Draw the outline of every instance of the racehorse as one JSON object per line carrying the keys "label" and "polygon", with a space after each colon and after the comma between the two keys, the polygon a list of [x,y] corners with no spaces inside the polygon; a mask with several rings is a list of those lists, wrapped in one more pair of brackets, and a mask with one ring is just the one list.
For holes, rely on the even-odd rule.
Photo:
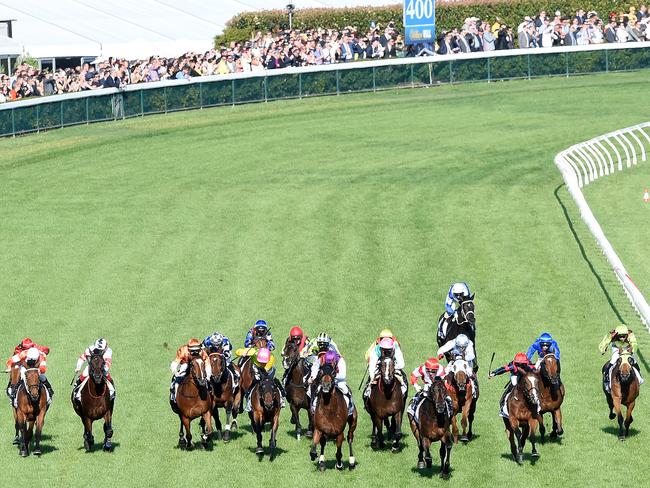
{"label": "racehorse", "polygon": [[563,428],[561,407],[565,394],[565,388],[560,378],[560,369],[558,361],[553,353],[548,353],[541,360],[538,375],[540,379],[539,386],[541,405],[541,409],[539,426],[541,439],[544,440],[546,430],[544,425],[543,418],[543,413],[552,413],[553,428],[550,437],[555,438],[564,434]]}
{"label": "racehorse", "polygon": [[93,422],[102,418],[105,420],[103,428],[105,436],[103,443],[104,452],[112,450],[112,441],[113,431],[111,423],[114,403],[111,399],[104,367],[105,362],[102,354],[93,353],[90,357],[88,363],[88,377],[80,392],[81,402],[75,401],[75,391],[72,392],[71,399],[74,410],[81,419],[84,426],[84,447],[87,453],[91,451],[94,443],[92,432]]}
{"label": "racehorse", "polygon": [[536,449],[536,439],[535,437],[538,421],[537,405],[540,403],[539,382],[537,374],[533,372],[528,373],[519,373],[517,385],[510,394],[507,400],[507,408],[509,417],[504,419],[504,423],[509,436],[512,456],[519,465],[523,464],[523,451],[526,439],[530,436],[530,440],[532,447],[532,454],[533,458],[540,457]]}
{"label": "racehorse", "polygon": [[[20,364],[15,364],[17,365],[12,366],[10,372],[10,379],[9,383],[14,389],[18,388],[21,377],[20,374]],[[20,426],[18,422],[17,412],[17,408],[14,407],[14,404],[12,400],[12,409],[15,425],[15,437],[13,441],[13,445],[20,445]]]}
{"label": "racehorse", "polygon": [[172,410],[179,415],[180,425],[178,446],[182,449],[192,450],[191,421],[202,416],[202,444],[204,448],[208,448],[208,442],[212,433],[211,413],[212,401],[208,386],[208,382],[202,360],[194,357],[190,361],[188,374],[183,378],[178,386],[176,402],[170,401]]}
{"label": "racehorse", "polygon": [[274,461],[276,445],[276,439],[281,409],[281,395],[274,379],[270,377],[265,373],[260,373],[264,376],[252,388],[250,396],[251,408],[249,415],[251,421],[251,425],[256,435],[257,441],[256,455],[263,456],[264,450],[262,446],[262,433],[265,423],[269,422],[271,425],[271,432],[269,445],[270,451],[270,461]]}
{"label": "racehorse", "polygon": [[403,415],[406,404],[406,396],[402,392],[401,385],[395,374],[395,359],[391,356],[380,358],[379,377],[374,379],[370,387],[370,395],[364,399],[364,407],[371,417],[373,424],[371,439],[371,448],[384,448],[383,422],[386,422],[390,426],[388,430],[389,439],[392,439],[392,451],[397,453],[402,436],[401,427]]}
{"label": "racehorse", "polygon": [[243,399],[248,393],[254,381],[255,374],[253,368],[253,364],[249,353],[255,353],[258,349],[268,347],[268,341],[265,337],[255,338],[254,337],[252,346],[245,349],[247,354],[240,357],[237,365],[240,371],[240,376],[239,391],[235,401],[239,413],[243,413]]}
{"label": "racehorse", "polygon": [[476,405],[478,398],[478,391],[474,392],[474,384],[471,378],[471,369],[465,360],[458,358],[453,361],[450,365],[450,370],[447,381],[450,386],[449,393],[453,401],[454,413],[452,419],[452,430],[454,438],[454,442],[458,444],[458,428],[456,416],[461,413],[461,420],[462,434],[459,439],[463,442],[468,442],[473,436],[472,428]]}
{"label": "racehorse", "polygon": [[447,480],[450,476],[450,457],[453,444],[450,429],[453,414],[450,409],[446,399],[447,391],[443,381],[437,378],[424,392],[422,401],[414,414],[408,412],[411,428],[418,444],[418,469],[431,468],[432,464],[432,459],[430,451],[431,442],[440,441],[440,450],[439,450],[441,465],[440,477]]}
{"label": "racehorse", "polygon": [[41,435],[45,417],[48,409],[45,387],[40,380],[40,374],[38,362],[32,361],[27,361],[25,368],[21,370],[21,381],[19,382],[16,400],[17,405],[16,420],[20,428],[20,456],[25,457],[29,455],[29,447],[35,425],[36,429],[34,437],[34,455],[41,455],[42,451],[40,445]]}
{"label": "racehorse", "polygon": [[[620,356],[616,363],[612,368],[611,375],[611,394],[604,389],[610,411],[609,418],[612,419],[617,418],[619,426],[618,436],[619,440],[624,441],[629,432],[629,428],[633,420],[632,413],[634,409],[636,399],[639,393],[639,381],[636,374],[633,370],[633,364],[634,360],[630,351],[621,351]],[[624,421],[622,413],[622,405],[626,405],[626,416]]]}
{"label": "racehorse", "polygon": [[[224,442],[229,442],[230,438],[231,424],[231,416],[234,424],[236,421],[238,410],[234,408],[238,387],[235,387],[235,380],[232,373],[228,370],[226,359],[223,352],[212,352],[209,356],[212,374],[210,379],[211,389],[212,405],[211,414],[215,421],[217,433],[223,437]],[[225,409],[226,415],[226,421],[225,430],[222,434],[222,426],[219,415],[219,408]]]}
{"label": "racehorse", "polygon": [[324,364],[319,374],[319,385],[316,391],[318,396],[314,416],[314,430],[310,455],[311,461],[315,460],[317,455],[316,446],[320,443],[321,450],[318,465],[318,469],[323,472],[326,468],[324,452],[327,439],[335,439],[337,448],[335,469],[343,470],[342,455],[342,446],[346,424],[348,425],[347,440],[349,447],[349,470],[355,469],[356,463],[352,447],[357,421],[356,406],[348,417],[348,407],[343,394],[335,385],[336,369],[330,364]]}
{"label": "racehorse", "polygon": [[[448,320],[447,330],[445,334],[441,335],[442,331],[438,330],[437,339],[438,346],[441,347],[449,341],[455,339],[458,335],[463,334],[467,336],[474,344],[475,352],[476,348],[475,334],[476,330],[474,300],[474,294],[462,300],[458,309]],[[447,362],[450,362],[454,359],[449,351],[446,355]],[[478,364],[476,359],[474,362],[474,371],[478,371]],[[444,319],[444,313],[439,320],[439,325]]]}
{"label": "racehorse", "polygon": [[291,411],[291,423],[296,425],[296,438],[300,439],[302,432],[302,428],[299,415],[301,409],[306,409],[308,417],[308,426],[305,434],[309,439],[313,434],[313,419],[310,408],[310,402],[307,392],[307,386],[304,379],[310,370],[304,358],[300,357],[299,343],[292,341],[288,337],[282,352],[283,362],[283,366],[285,370],[284,376],[287,380],[285,385],[286,395]]}

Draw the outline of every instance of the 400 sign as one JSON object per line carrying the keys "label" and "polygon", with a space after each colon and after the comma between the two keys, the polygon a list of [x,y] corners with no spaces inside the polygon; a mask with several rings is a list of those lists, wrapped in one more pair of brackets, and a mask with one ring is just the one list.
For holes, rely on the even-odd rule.
{"label": "400 sign", "polygon": [[404,0],[403,16],[404,18],[405,44],[430,43],[435,42],[435,0]]}

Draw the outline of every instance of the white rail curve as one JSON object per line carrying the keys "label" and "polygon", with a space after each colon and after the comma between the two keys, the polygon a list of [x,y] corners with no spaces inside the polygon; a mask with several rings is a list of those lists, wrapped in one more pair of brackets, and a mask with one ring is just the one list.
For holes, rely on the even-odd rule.
{"label": "white rail curve", "polygon": [[571,146],[555,156],[555,164],[562,174],[568,190],[577,204],[582,218],[605,255],[609,263],[644,325],[650,330],[650,308],[644,296],[630,277],[619,257],[608,240],[586,201],[581,188],[599,178],[630,167],[646,159],[646,154],[650,149],[650,137],[646,131],[650,125],[650,121],[619,130]]}

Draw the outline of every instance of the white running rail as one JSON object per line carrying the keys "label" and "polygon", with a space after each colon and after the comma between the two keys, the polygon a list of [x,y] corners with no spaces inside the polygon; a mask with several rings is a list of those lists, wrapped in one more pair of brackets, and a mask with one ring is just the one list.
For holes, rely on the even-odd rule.
{"label": "white running rail", "polygon": [[650,137],[646,131],[650,125],[650,121],[641,124],[615,131],[572,146],[556,155],[555,164],[562,174],[566,185],[580,211],[581,216],[602,250],[617,277],[645,326],[650,330],[650,308],[644,296],[630,277],[623,264],[608,240],[586,201],[581,188],[599,178],[635,165],[640,161],[646,161],[646,153],[650,151]]}

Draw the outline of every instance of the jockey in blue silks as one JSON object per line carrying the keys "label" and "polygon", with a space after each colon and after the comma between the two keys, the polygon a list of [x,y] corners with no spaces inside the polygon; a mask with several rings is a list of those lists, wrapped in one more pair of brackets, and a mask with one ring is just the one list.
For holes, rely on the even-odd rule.
{"label": "jockey in blue silks", "polygon": [[554,354],[559,363],[560,357],[560,350],[556,341],[552,338],[551,334],[544,332],[534,341],[528,349],[526,355],[530,362],[537,353],[538,359],[535,365],[536,369],[539,369],[539,364],[544,356],[548,354]]}

